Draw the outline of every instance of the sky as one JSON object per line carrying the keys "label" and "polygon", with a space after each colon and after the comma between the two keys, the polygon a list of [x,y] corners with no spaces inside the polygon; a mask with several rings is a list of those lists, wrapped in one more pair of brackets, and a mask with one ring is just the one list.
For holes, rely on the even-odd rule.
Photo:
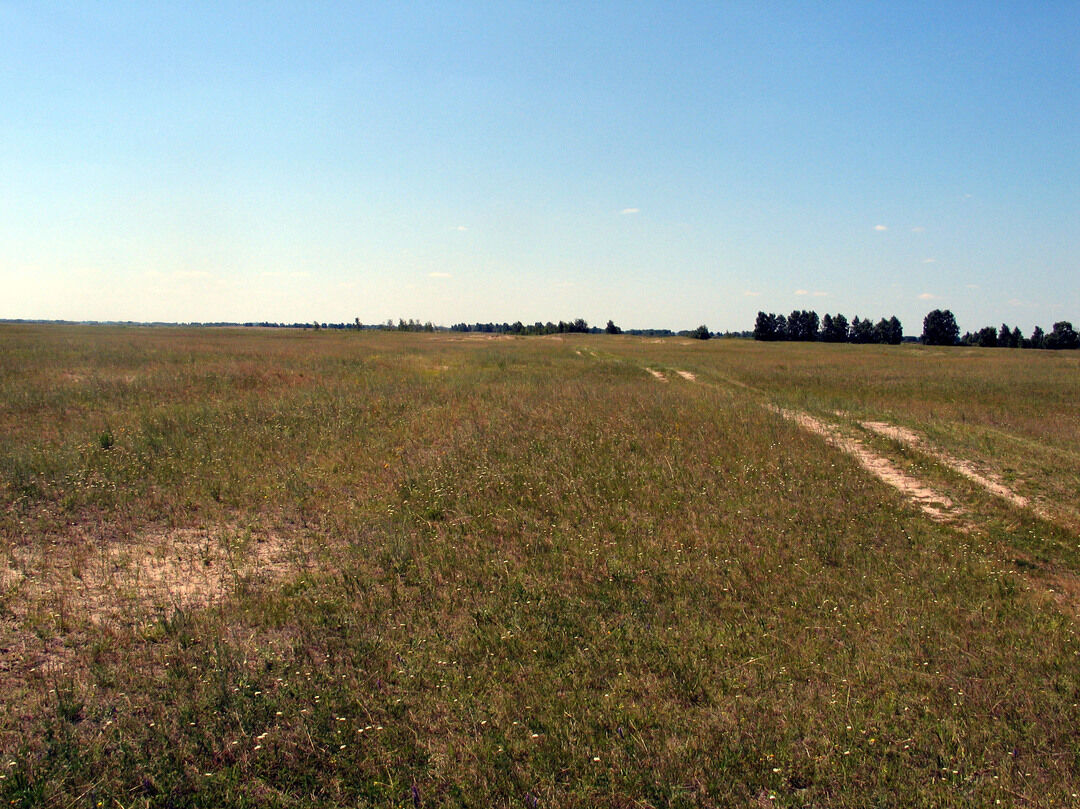
{"label": "sky", "polygon": [[927,311],[950,308],[963,331],[1006,322],[1025,331],[1064,319],[1080,324],[1080,8],[1074,3],[536,2],[324,3],[0,2],[0,318],[163,321],[433,321],[613,321],[625,328],[750,330],[757,312],[805,309],[874,318],[899,316],[908,334],[918,334]]}

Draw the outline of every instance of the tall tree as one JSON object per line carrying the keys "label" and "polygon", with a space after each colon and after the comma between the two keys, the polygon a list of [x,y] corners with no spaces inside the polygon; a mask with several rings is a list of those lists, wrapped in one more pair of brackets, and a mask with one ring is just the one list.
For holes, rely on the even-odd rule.
{"label": "tall tree", "polygon": [[874,327],[874,342],[881,344],[887,344],[889,335],[889,323],[885,318],[881,318]]}
{"label": "tall tree", "polygon": [[821,340],[827,342],[846,342],[848,339],[849,324],[845,316],[839,313],[834,317],[826,314],[822,321],[821,334]]}
{"label": "tall tree", "polygon": [[923,327],[922,342],[927,345],[955,345],[959,335],[959,330],[952,311],[936,309],[925,315]]}
{"label": "tall tree", "polygon": [[890,317],[886,333],[887,337],[886,342],[892,345],[897,345],[903,342],[903,328],[900,320],[894,315]]}
{"label": "tall tree", "polygon": [[1044,342],[1045,348],[1058,350],[1063,349],[1073,349],[1080,348],[1080,338],[1069,321],[1061,321],[1053,324],[1052,332],[1046,336]]}
{"label": "tall tree", "polygon": [[849,338],[851,343],[862,344],[871,343],[875,341],[874,325],[869,318],[865,319],[860,319],[857,315],[851,322],[850,334]]}
{"label": "tall tree", "polygon": [[986,326],[979,331],[976,337],[976,344],[981,347],[996,347],[998,344],[998,335],[996,330],[991,326]]}
{"label": "tall tree", "polygon": [[795,310],[787,317],[787,339],[794,341],[812,341],[817,339],[819,320],[817,312],[802,310]]}
{"label": "tall tree", "polygon": [[784,339],[786,324],[783,317],[770,313],[759,311],[755,324],[753,334],[754,340],[765,341],[774,341]]}

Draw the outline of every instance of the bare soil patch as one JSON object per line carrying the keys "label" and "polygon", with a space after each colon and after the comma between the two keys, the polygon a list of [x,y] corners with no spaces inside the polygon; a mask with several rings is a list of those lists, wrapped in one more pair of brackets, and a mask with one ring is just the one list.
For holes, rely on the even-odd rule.
{"label": "bare soil patch", "polygon": [[677,374],[684,379],[690,381],[696,381],[697,378],[695,374],[691,372],[683,370],[678,370]]}
{"label": "bare soil patch", "polygon": [[952,456],[931,446],[925,438],[906,428],[882,422],[866,421],[859,423],[867,430],[893,439],[932,457],[942,464],[975,483],[992,494],[1020,508],[1026,508],[1030,506],[1029,500],[1010,489],[997,476],[977,469],[972,463]]}
{"label": "bare soil patch", "polygon": [[655,369],[649,368],[644,369],[660,382],[666,382],[668,381],[665,375],[660,371]]}
{"label": "bare soil patch", "polygon": [[825,439],[830,444],[852,456],[866,470],[883,482],[899,491],[932,519],[941,522],[952,522],[964,513],[949,497],[933,489],[917,478],[899,469],[888,459],[874,452],[862,442],[841,432],[837,427],[825,423],[805,413],[786,409],[778,409],[780,414]]}
{"label": "bare soil patch", "polygon": [[276,535],[214,529],[173,529],[149,531],[135,540],[109,543],[82,535],[36,547],[12,547],[0,564],[0,662],[1,682],[37,670],[61,668],[74,657],[73,643],[87,625],[132,629],[172,611],[206,607],[223,599],[243,583],[282,579],[304,562],[293,545]]}

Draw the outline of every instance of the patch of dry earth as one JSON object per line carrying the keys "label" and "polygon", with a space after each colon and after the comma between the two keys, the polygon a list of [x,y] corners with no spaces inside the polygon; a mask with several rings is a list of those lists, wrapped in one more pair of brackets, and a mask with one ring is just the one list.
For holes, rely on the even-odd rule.
{"label": "patch of dry earth", "polygon": [[899,491],[931,518],[940,522],[951,522],[962,516],[963,512],[949,497],[929,487],[926,483],[896,467],[890,460],[874,452],[862,442],[844,434],[836,427],[821,421],[806,413],[785,409],[777,409],[782,416],[797,423],[805,429],[822,437],[830,444],[850,455],[866,470],[883,482]]}
{"label": "patch of dry earth", "polygon": [[926,439],[909,429],[883,422],[863,421],[860,425],[870,431],[897,441],[932,457],[943,465],[975,483],[992,494],[1020,508],[1026,508],[1030,506],[1029,500],[1013,491],[997,476],[979,470],[971,463],[954,457],[940,450],[933,448]]}

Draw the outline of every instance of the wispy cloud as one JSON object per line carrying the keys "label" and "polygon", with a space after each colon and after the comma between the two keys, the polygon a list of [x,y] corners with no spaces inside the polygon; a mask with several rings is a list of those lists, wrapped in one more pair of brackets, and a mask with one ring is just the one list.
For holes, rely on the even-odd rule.
{"label": "wispy cloud", "polygon": [[464,232],[468,230],[467,226],[462,225],[458,225],[455,229],[459,232]]}
{"label": "wispy cloud", "polygon": [[640,209],[636,207],[629,207],[621,210],[620,213],[622,215],[629,215],[638,214],[640,211]]}
{"label": "wispy cloud", "polygon": [[931,257],[929,257],[922,260],[922,263],[927,264],[929,264],[936,263],[936,259]]}
{"label": "wispy cloud", "polygon": [[888,227],[884,225],[880,224],[874,226],[874,230],[880,232],[887,231]]}
{"label": "wispy cloud", "polygon": [[911,228],[911,232],[916,233],[921,233],[925,232],[926,228],[922,226],[918,226]]}
{"label": "wispy cloud", "polygon": [[294,278],[306,278],[310,277],[311,273],[306,271],[297,271],[289,273],[289,277]]}
{"label": "wispy cloud", "polygon": [[755,291],[745,290],[743,295],[749,297],[759,297],[762,293]]}
{"label": "wispy cloud", "polygon": [[428,273],[428,277],[433,278],[448,278],[452,277],[450,273],[438,271]]}
{"label": "wispy cloud", "polygon": [[967,289],[976,290],[980,288],[979,284],[975,284],[971,283],[973,284],[966,284],[965,286]]}
{"label": "wispy cloud", "polygon": [[921,300],[934,300],[937,296],[927,292],[923,292],[917,297]]}
{"label": "wispy cloud", "polygon": [[810,294],[808,290],[802,289],[799,289],[795,290],[794,294],[798,296],[804,296]]}
{"label": "wispy cloud", "polygon": [[815,291],[811,293],[813,297],[828,297],[830,293],[823,291]]}
{"label": "wispy cloud", "polygon": [[204,279],[212,277],[210,272],[204,271],[193,270],[191,271],[177,271],[173,273],[174,277],[182,279]]}

